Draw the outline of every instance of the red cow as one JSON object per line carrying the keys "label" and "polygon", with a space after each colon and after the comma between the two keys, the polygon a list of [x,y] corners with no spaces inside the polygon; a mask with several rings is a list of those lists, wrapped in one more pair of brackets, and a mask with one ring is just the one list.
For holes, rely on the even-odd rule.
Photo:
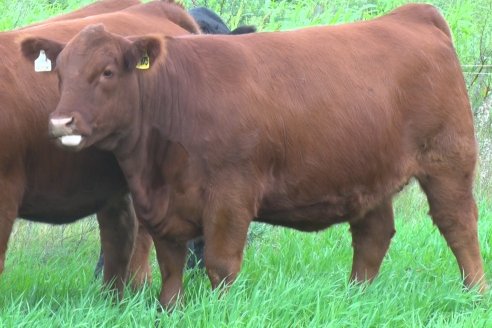
{"label": "red cow", "polygon": [[[155,32],[164,32],[170,35],[179,35],[199,32],[198,26],[182,7],[168,1],[155,1],[150,3],[134,6],[118,12],[41,25],[24,30],[1,33],[0,38],[0,54],[3,59],[0,68],[0,157],[0,273],[3,269],[7,244],[14,220],[19,216],[30,220],[58,224],[71,222],[96,212],[101,232],[102,245],[106,258],[104,279],[107,283],[115,279],[115,285],[121,291],[127,275],[136,236],[136,222],[131,202],[127,196],[128,188],[117,162],[111,153],[95,149],[91,149],[78,153],[63,152],[48,139],[47,128],[48,115],[55,109],[59,99],[56,75],[34,72],[32,63],[28,64],[12,49],[17,49],[21,38],[46,36],[64,43],[89,24],[104,22],[109,30],[127,35]],[[131,265],[133,273],[141,267],[136,282],[141,282],[149,271],[147,258],[151,241],[149,236],[143,231]],[[54,49],[45,48],[49,55]]]}
{"label": "red cow", "polygon": [[[472,191],[477,151],[472,115],[463,77],[446,22],[434,7],[427,5],[407,5],[374,20],[344,25],[308,28],[295,31],[226,36],[169,37],[154,35],[128,39],[108,32],[100,25],[87,27],[66,45],[51,40],[32,38],[22,41],[22,52],[31,60],[43,49],[50,49],[49,56],[56,63],[60,84],[61,98],[56,110],[51,116],[50,131],[62,147],[78,151],[93,145],[113,152],[129,184],[137,215],[153,235],[163,280],[160,302],[170,307],[182,290],[182,277],[187,241],[203,234],[205,239],[205,264],[213,287],[233,281],[240,269],[247,230],[252,219],[307,231],[317,231],[342,222],[350,223],[354,252],[351,280],[372,280],[377,274],[394,232],[392,197],[412,178],[416,178],[427,196],[432,217],[456,257],[466,285],[486,288],[477,235],[477,210]],[[142,71],[134,67],[143,58],[150,58],[150,68]]]}
{"label": "red cow", "polygon": [[[65,21],[79,18],[118,11],[141,3],[137,0],[100,0],[72,12],[53,17],[44,21],[35,23],[18,29],[16,30],[26,30],[30,28],[55,22],[61,21]],[[139,234],[139,238],[137,244],[138,249],[144,249],[149,248],[149,242],[148,238],[142,238]],[[3,250],[3,254],[0,255],[0,259],[4,259],[8,240],[3,238],[0,242],[5,244],[0,245],[0,250]],[[96,266],[96,272],[102,272],[103,257],[102,249],[100,258]],[[3,270],[3,262],[0,261],[0,274]],[[50,219],[40,219],[39,221],[49,221]],[[10,236],[6,235],[7,238]]]}

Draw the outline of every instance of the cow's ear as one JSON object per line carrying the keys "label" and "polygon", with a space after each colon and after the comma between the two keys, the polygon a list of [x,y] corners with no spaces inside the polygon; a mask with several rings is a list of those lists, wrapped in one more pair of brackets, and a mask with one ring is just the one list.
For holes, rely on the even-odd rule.
{"label": "cow's ear", "polygon": [[157,62],[161,56],[164,56],[165,50],[165,43],[164,38],[157,36],[144,36],[142,37],[131,37],[127,39],[131,42],[124,53],[124,59],[125,65],[128,70],[132,70],[136,68],[143,69],[147,69],[152,68],[153,64]]}
{"label": "cow's ear", "polygon": [[47,39],[34,37],[29,37],[22,40],[20,44],[22,55],[30,61],[34,61],[39,58],[43,51],[45,55],[51,62],[51,68],[55,67],[56,60],[59,54],[65,46],[65,44],[55,41]]}

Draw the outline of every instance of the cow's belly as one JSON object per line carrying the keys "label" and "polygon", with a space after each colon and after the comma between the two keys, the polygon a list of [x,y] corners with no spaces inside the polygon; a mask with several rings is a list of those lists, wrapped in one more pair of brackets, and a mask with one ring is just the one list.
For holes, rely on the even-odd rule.
{"label": "cow's belly", "polygon": [[348,216],[344,208],[335,204],[321,203],[312,205],[284,210],[273,210],[275,211],[264,210],[260,211],[258,217],[254,219],[261,222],[293,228],[304,231],[318,231],[326,228],[334,224],[347,221]]}
{"label": "cow's belly", "polygon": [[107,187],[99,190],[88,188],[86,192],[80,192],[69,195],[63,195],[52,192],[48,192],[44,194],[30,194],[26,195],[21,205],[19,212],[19,217],[32,221],[57,224],[71,223],[85,217],[100,211],[104,207],[113,199],[124,196],[126,190],[123,188],[119,189],[107,188],[111,186],[105,186]]}
{"label": "cow's belly", "polygon": [[[257,220],[262,222],[294,228],[306,231],[315,231],[324,229],[334,224],[349,221],[361,217],[371,208],[381,201],[382,197],[376,194],[372,195],[359,193],[349,196],[334,196],[324,197],[310,204],[301,204],[291,201],[290,206],[286,200],[276,202],[273,207],[265,206],[260,208]],[[286,204],[280,207],[279,204]]]}
{"label": "cow's belly", "polygon": [[128,189],[123,176],[115,160],[110,154],[98,151],[86,151],[79,153],[71,153],[49,147],[48,156],[38,157],[31,161],[31,165],[26,169],[27,181],[24,196],[19,209],[19,216],[29,220],[56,224],[69,223],[99,211],[110,202],[126,194]]}
{"label": "cow's belly", "polygon": [[406,185],[412,176],[410,171],[405,172],[398,170],[392,175],[387,175],[384,179],[372,184],[364,184],[344,185],[343,187],[333,188],[326,187],[325,189],[314,181],[307,185],[310,189],[289,188],[284,185],[274,190],[283,190],[283,192],[271,192],[264,197],[256,219],[258,221],[284,226],[306,231],[317,231],[338,223],[351,221],[360,219],[369,211],[389,199]]}

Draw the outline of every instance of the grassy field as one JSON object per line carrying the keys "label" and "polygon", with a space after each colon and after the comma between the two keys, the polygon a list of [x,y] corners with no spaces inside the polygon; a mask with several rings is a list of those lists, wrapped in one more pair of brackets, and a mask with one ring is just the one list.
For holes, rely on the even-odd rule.
{"label": "grassy field", "polygon": [[[55,227],[18,221],[11,240],[4,274],[0,278],[0,327],[149,327],[153,326],[174,327],[466,327],[492,327],[492,293],[481,296],[474,292],[463,292],[456,261],[427,214],[429,208],[417,185],[412,184],[394,200],[397,231],[379,277],[372,285],[352,286],[347,283],[352,253],[350,236],[347,225],[340,225],[318,234],[307,234],[286,229],[255,225],[253,229],[256,236],[246,251],[243,269],[238,280],[222,298],[210,290],[208,280],[201,271],[188,271],[185,278],[186,293],[184,304],[171,314],[159,314],[157,297],[161,280],[154,260],[153,265],[155,279],[151,285],[137,293],[129,291],[120,303],[114,304],[91,274],[99,252],[98,229],[93,218],[70,226]],[[490,96],[491,78],[488,65],[492,65],[492,2],[488,0],[437,0],[430,2],[441,8],[451,27],[459,56],[464,67],[471,96],[481,150],[476,190],[480,216],[480,240],[487,277],[492,279],[492,226],[491,157],[492,149],[489,113],[492,101]],[[385,0],[255,1],[185,1],[188,6],[205,5],[219,12],[232,27],[245,23],[257,25],[260,30],[279,30],[326,23],[331,24],[371,18],[407,1]],[[82,6],[90,1],[0,0],[0,30],[8,30]]]}

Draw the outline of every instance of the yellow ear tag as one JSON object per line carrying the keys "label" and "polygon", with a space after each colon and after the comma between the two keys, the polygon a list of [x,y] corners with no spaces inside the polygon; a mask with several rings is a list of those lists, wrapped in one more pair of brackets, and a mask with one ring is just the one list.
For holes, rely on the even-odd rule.
{"label": "yellow ear tag", "polygon": [[145,70],[150,68],[150,59],[148,55],[146,53],[140,60],[138,64],[136,66],[137,69]]}

